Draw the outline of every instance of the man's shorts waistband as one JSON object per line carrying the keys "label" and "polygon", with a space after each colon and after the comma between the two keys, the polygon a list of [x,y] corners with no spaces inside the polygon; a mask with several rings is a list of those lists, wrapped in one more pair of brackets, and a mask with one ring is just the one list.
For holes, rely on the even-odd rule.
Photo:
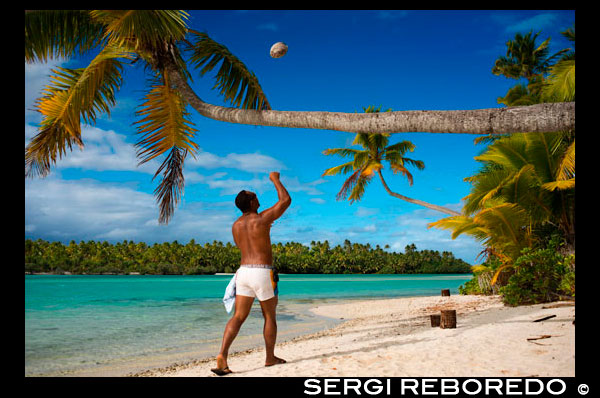
{"label": "man's shorts waistband", "polygon": [[254,268],[260,268],[273,269],[273,267],[272,265],[260,264],[243,264],[239,266],[241,267]]}

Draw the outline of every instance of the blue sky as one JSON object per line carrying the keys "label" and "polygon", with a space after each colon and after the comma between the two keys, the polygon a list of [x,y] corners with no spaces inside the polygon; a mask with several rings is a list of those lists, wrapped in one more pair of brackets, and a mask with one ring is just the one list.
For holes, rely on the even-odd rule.
{"label": "blue sky", "polygon": [[[197,133],[194,141],[201,147],[196,159],[188,158],[185,165],[185,192],[170,224],[158,225],[158,209],[153,192],[159,181],[151,178],[163,160],[157,159],[138,168],[135,153],[135,111],[146,90],[143,66],[125,67],[123,84],[111,116],[101,115],[94,126],[81,126],[85,150],[75,149],[57,163],[49,177],[25,180],[25,238],[64,242],[87,240],[162,242],[166,241],[231,242],[231,224],[241,214],[232,201],[241,189],[257,191],[263,210],[277,201],[276,191],[268,179],[269,171],[281,171],[281,179],[293,198],[292,207],[272,226],[272,242],[296,241],[308,245],[312,240],[328,241],[334,245],[349,241],[389,247],[401,253],[408,244],[415,243],[418,250],[447,250],[473,265],[482,246],[467,236],[452,240],[448,231],[427,228],[427,224],[446,215],[390,197],[374,178],[360,203],[335,200],[345,176],[322,177],[323,170],[342,163],[344,159],[321,154],[325,149],[350,146],[355,134],[336,131],[247,126],[210,120],[189,109]],[[369,105],[396,110],[456,110],[500,107],[496,100],[517,82],[490,73],[496,58],[506,53],[505,43],[518,32],[540,31],[538,44],[550,36],[552,53],[570,45],[559,33],[574,24],[575,12],[531,10],[479,11],[358,10],[320,11],[211,10],[190,12],[189,25],[226,46],[256,74],[274,110],[362,112]],[[406,196],[461,211],[462,199],[469,194],[470,185],[462,180],[477,171],[479,164],[473,159],[484,147],[473,144],[474,134],[397,133],[390,136],[390,144],[409,139],[417,148],[408,156],[425,162],[425,170],[412,170],[414,185],[385,168],[383,172],[391,189]],[[25,66],[25,144],[35,135],[42,117],[32,107],[54,67],[83,67],[90,56]],[[213,88],[213,72],[201,77],[195,72],[193,88],[204,101],[219,105],[227,105]],[[290,47],[286,56],[275,60],[268,55],[272,43],[283,41]]]}

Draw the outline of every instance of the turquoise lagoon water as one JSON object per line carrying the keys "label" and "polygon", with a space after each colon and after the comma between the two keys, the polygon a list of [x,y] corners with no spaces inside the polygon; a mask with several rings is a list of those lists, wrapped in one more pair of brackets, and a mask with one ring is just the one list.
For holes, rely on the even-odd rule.
{"label": "turquoise lagoon water", "polygon": [[[230,316],[224,309],[221,298],[232,275],[191,276],[85,275],[25,275],[25,376],[118,376],[145,369],[214,356],[218,353],[225,324]],[[314,332],[334,325],[340,321],[314,315],[308,309],[324,302],[389,297],[440,295],[440,290],[448,288],[455,295],[459,286],[471,278],[471,274],[433,275],[279,275],[278,342],[303,334]],[[263,322],[259,304],[256,300],[251,313],[229,351],[234,352],[262,345]]]}

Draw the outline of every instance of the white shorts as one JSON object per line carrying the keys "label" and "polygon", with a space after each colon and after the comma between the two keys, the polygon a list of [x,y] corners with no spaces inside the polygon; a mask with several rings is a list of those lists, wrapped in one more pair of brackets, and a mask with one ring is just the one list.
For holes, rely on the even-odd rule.
{"label": "white shorts", "polygon": [[266,268],[246,267],[243,265],[237,270],[236,283],[236,295],[252,297],[257,297],[259,301],[264,301],[272,298],[278,294],[277,282],[274,279],[274,273],[272,269]]}

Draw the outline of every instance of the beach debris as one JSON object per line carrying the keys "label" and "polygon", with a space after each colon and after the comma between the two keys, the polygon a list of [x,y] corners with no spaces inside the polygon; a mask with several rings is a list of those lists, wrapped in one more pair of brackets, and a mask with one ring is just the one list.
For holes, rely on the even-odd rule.
{"label": "beach debris", "polygon": [[440,325],[440,319],[441,315],[439,314],[432,314],[431,316],[430,314],[431,327],[439,327]]}
{"label": "beach debris", "polygon": [[543,335],[539,337],[537,337],[527,338],[528,341],[544,339],[552,337],[551,335]]}
{"label": "beach debris", "polygon": [[456,328],[456,310],[441,310],[440,324],[440,328],[446,329],[447,328]]}
{"label": "beach debris", "polygon": [[449,297],[450,295],[450,290],[448,289],[442,289],[441,292],[441,296]]}
{"label": "beach debris", "polygon": [[533,322],[539,322],[549,319],[556,317],[556,315],[548,315],[550,316],[546,316],[532,321]]}
{"label": "beach debris", "polygon": [[573,302],[569,302],[571,303],[559,303],[546,306],[543,306],[540,308],[545,309],[557,308],[562,307],[575,306],[575,303]]}
{"label": "beach debris", "polygon": [[285,43],[281,42],[276,42],[278,43],[273,44],[270,50],[270,56],[273,58],[278,58],[282,57],[287,53],[288,47]]}

